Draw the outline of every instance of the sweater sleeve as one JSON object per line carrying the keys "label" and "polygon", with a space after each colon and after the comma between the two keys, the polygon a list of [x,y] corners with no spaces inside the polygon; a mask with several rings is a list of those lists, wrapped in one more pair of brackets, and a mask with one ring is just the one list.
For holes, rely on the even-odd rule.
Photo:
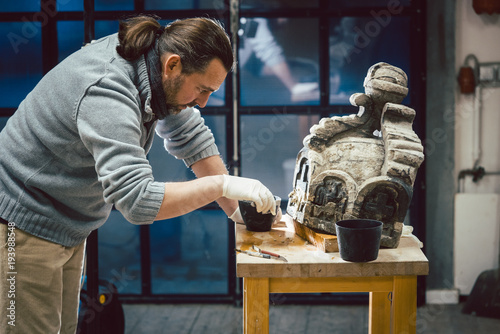
{"label": "sweater sleeve", "polygon": [[157,134],[164,139],[164,145],[166,150],[178,159],[183,159],[185,163],[188,167],[200,160],[207,157],[219,154],[212,132],[206,125],[198,110],[194,108],[188,108],[176,115],[170,115],[158,122],[156,129]]}
{"label": "sweater sleeve", "polygon": [[154,181],[152,170],[143,147],[146,140],[146,131],[142,123],[142,116],[136,96],[132,87],[120,85],[111,79],[104,79],[98,84],[90,87],[81,101],[75,117],[80,137],[86,147],[94,158],[97,177],[102,186],[104,201],[115,206],[129,222],[136,224],[148,224],[153,222],[160,208],[164,194],[164,183]]}

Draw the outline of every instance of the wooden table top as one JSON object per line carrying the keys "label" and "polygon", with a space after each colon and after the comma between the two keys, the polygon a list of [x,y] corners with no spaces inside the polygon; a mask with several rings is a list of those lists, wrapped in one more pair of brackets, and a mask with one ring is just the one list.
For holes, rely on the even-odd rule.
{"label": "wooden table top", "polygon": [[292,221],[286,216],[268,232],[249,232],[244,225],[236,224],[236,248],[243,250],[251,250],[253,244],[262,249],[279,254],[287,259],[288,263],[273,259],[267,259],[251,256],[241,253],[237,253],[237,277],[358,277],[416,275],[428,275],[428,260],[419,247],[417,241],[410,237],[401,237],[399,248],[391,249],[380,248],[378,258],[374,261],[363,263],[355,263],[342,260],[338,252],[325,253],[295,234]]}

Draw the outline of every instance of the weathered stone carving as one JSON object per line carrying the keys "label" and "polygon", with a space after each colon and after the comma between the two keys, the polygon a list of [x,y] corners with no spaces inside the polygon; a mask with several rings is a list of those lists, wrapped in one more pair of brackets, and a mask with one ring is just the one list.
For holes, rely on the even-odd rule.
{"label": "weathered stone carving", "polygon": [[400,69],[385,63],[377,63],[370,68],[364,81],[365,93],[354,93],[350,99],[351,104],[360,108],[358,114],[340,117],[325,118],[311,128],[309,135],[304,138],[304,148],[299,152],[294,173],[293,190],[290,194],[287,213],[300,223],[322,232],[335,234],[335,222],[342,219],[365,218],[380,220],[384,223],[381,242],[381,246],[394,248],[398,246],[403,226],[403,222],[412,197],[413,186],[418,168],[424,159],[423,148],[420,140],[411,127],[416,113],[413,109],[400,104],[408,93],[406,74]]}

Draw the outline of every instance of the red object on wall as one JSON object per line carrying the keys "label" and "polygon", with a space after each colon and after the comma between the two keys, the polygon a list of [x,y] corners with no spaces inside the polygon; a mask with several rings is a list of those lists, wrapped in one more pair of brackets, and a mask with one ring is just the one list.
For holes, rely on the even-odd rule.
{"label": "red object on wall", "polygon": [[487,13],[487,14],[491,15],[495,13],[500,13],[500,0],[473,0],[473,5],[472,5],[476,13],[479,14]]}
{"label": "red object on wall", "polygon": [[461,67],[459,72],[458,79],[459,84],[461,93],[463,94],[467,94],[474,93],[476,84],[475,79],[474,72],[472,68],[470,67]]}

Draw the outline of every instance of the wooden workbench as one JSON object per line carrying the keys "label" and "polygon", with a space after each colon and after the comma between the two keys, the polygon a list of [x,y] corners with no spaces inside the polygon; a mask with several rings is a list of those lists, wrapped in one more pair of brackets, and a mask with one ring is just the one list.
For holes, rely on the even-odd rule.
{"label": "wooden workbench", "polygon": [[378,259],[367,263],[356,263],[343,261],[338,252],[325,253],[295,234],[290,217],[285,216],[282,222],[274,226],[270,232],[248,232],[244,225],[236,225],[236,247],[245,250],[251,249],[252,245],[256,245],[262,249],[280,254],[287,259],[287,263],[272,259],[265,259],[242,254],[237,254],[237,277],[243,277],[243,320],[244,334],[253,333],[264,334],[269,333],[269,293],[315,293],[338,292],[370,292],[369,319],[369,333],[399,333],[415,333],[417,298],[416,294],[417,284],[417,275],[428,275],[428,261],[415,239],[403,236],[397,249],[380,249]]}

